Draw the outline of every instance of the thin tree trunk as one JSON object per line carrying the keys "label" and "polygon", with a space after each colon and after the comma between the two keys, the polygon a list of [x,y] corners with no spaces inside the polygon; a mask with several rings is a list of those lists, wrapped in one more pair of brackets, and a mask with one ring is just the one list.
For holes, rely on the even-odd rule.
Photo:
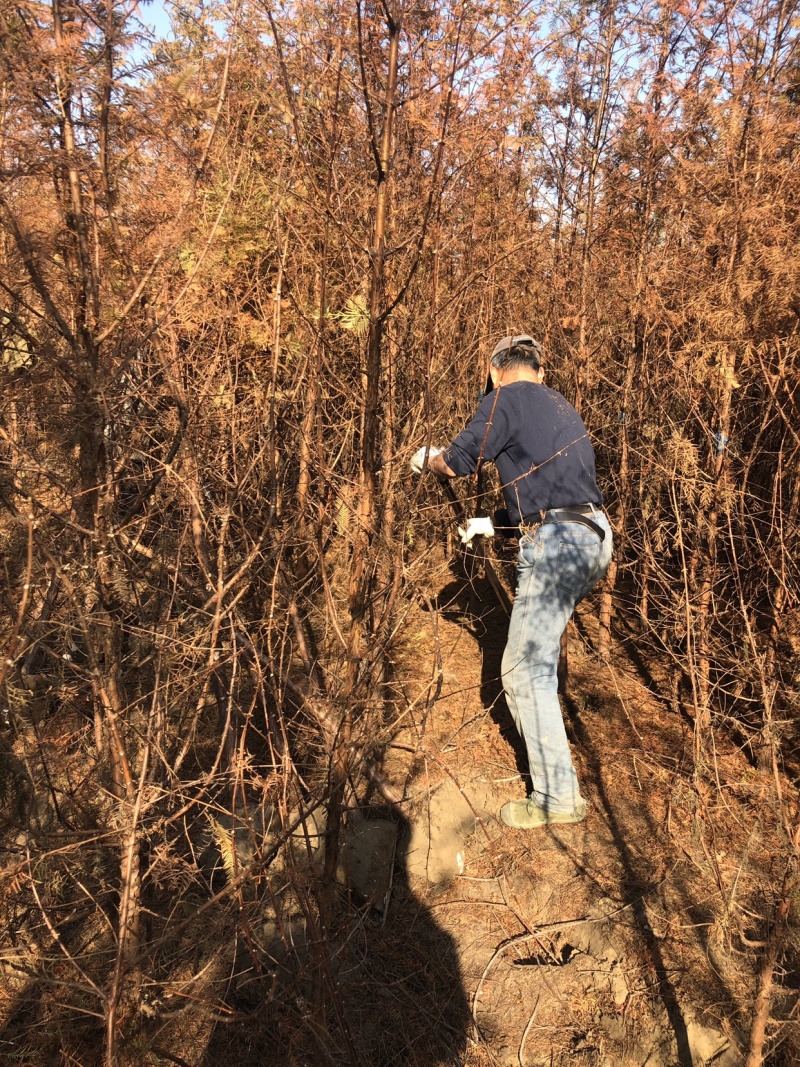
{"label": "thin tree trunk", "polygon": [[772,999],[774,971],[785,942],[788,916],[791,902],[789,893],[785,892],[777,907],[772,926],[767,942],[758,977],[757,993],[753,1011],[753,1017],[749,1042],[748,1054],[745,1067],[761,1067],[763,1060],[766,1031]]}
{"label": "thin tree trunk", "polygon": [[595,109],[587,181],[586,213],[581,252],[579,284],[579,326],[578,353],[574,363],[575,396],[574,405],[577,411],[581,412],[587,367],[589,359],[588,348],[588,290],[593,239],[594,221],[597,192],[597,178],[611,82],[611,66],[616,28],[615,13],[612,5],[608,12],[600,98]]}
{"label": "thin tree trunk", "polygon": [[366,640],[369,628],[366,613],[372,583],[368,559],[375,534],[375,499],[377,466],[380,460],[379,403],[379,390],[381,378],[385,291],[385,241],[398,69],[399,41],[402,23],[400,15],[388,17],[389,44],[387,80],[384,103],[384,121],[378,160],[377,183],[371,261],[369,308],[370,317],[364,387],[357,518],[351,567],[349,597],[351,622],[348,646],[348,690],[354,689],[359,671],[359,665],[366,651]]}

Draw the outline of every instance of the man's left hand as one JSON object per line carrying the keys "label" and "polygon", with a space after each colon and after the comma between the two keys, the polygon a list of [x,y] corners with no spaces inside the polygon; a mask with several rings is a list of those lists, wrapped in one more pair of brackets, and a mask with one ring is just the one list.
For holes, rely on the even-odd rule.
{"label": "man's left hand", "polygon": [[425,464],[426,456],[430,465],[431,460],[440,454],[441,450],[435,447],[431,447],[430,450],[426,446],[422,446],[412,457],[410,463],[411,470],[416,474],[420,474]]}

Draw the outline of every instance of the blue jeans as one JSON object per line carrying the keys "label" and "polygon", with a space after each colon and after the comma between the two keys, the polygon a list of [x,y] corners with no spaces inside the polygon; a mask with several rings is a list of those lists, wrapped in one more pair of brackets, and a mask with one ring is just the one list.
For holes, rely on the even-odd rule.
{"label": "blue jeans", "polygon": [[591,519],[607,532],[604,542],[590,528],[575,522],[542,525],[521,537],[517,573],[517,588],[502,665],[502,679],[509,708],[526,746],[533,785],[532,801],[550,812],[572,813],[583,803],[569,748],[557,692],[557,670],[561,636],[576,606],[606,573],[612,554],[612,535],[606,516],[598,509]]}

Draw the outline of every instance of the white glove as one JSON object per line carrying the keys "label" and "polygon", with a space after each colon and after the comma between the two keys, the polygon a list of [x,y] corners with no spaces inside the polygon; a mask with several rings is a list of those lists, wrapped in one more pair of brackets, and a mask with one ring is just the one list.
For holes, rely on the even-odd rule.
{"label": "white glove", "polygon": [[431,447],[429,452],[426,446],[423,446],[414,454],[410,462],[411,470],[416,474],[421,474],[427,453],[429,459],[441,454],[442,450],[435,447]]}
{"label": "white glove", "polygon": [[495,532],[491,518],[486,517],[468,519],[466,528],[458,527],[458,530],[462,544],[468,547],[475,536],[493,537]]}

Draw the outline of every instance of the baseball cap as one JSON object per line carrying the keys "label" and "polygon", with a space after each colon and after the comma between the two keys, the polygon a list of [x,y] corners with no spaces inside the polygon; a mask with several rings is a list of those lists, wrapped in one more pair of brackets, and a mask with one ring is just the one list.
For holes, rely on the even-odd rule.
{"label": "baseball cap", "polygon": [[518,346],[532,350],[531,355],[535,355],[536,359],[541,363],[542,355],[541,345],[529,335],[509,335],[502,338],[496,345],[491,354],[490,363],[494,361],[497,356]]}
{"label": "baseball cap", "polygon": [[[517,347],[527,350],[526,354],[537,367],[541,366],[542,356],[542,350],[540,344],[529,335],[506,335],[495,345],[490,358],[490,367],[494,364],[497,357],[502,356]],[[491,373],[487,377],[487,382],[484,393],[489,393],[493,388]],[[498,361],[500,368],[505,362],[506,356]]]}

